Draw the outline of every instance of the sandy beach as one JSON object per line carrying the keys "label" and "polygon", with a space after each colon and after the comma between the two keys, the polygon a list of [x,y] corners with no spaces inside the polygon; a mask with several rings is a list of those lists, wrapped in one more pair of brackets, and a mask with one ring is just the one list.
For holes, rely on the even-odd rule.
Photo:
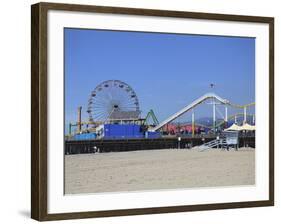
{"label": "sandy beach", "polygon": [[255,184],[255,153],[254,149],[248,148],[243,148],[238,151],[221,151],[216,149],[203,152],[196,150],[180,149],[167,149],[142,151],[122,152],[91,154],[65,155],[65,194],[87,193],[110,192],[131,191],[165,189],[186,188],[223,186],[246,185],[251,185]]}

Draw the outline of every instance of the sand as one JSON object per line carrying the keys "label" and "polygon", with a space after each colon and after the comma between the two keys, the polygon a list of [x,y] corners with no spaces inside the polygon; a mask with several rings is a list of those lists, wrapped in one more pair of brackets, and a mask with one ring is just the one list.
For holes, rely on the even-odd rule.
{"label": "sand", "polygon": [[92,154],[65,155],[65,194],[87,193],[108,192],[132,191],[166,189],[191,188],[225,186],[248,185],[255,185],[255,153],[254,149],[243,148],[238,151],[221,151],[215,149],[203,152],[197,150],[179,149],[169,149],[142,151],[123,152]]}

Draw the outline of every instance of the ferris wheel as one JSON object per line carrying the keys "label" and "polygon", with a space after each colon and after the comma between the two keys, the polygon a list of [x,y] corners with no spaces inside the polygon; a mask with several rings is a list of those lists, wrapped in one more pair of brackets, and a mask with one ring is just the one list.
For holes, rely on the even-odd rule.
{"label": "ferris wheel", "polygon": [[88,108],[87,112],[89,115],[89,122],[103,122],[107,121],[114,112],[130,112],[132,111],[139,112],[139,102],[137,96],[135,92],[129,85],[124,82],[117,80],[108,80],[98,84],[95,88],[91,93],[90,97],[88,101]]}

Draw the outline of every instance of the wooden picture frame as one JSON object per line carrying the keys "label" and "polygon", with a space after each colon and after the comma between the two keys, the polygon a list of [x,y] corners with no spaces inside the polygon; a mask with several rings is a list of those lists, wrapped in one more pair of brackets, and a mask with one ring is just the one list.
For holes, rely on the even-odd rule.
{"label": "wooden picture frame", "polygon": [[[32,79],[31,86],[31,115],[32,119],[31,126],[32,143],[31,150],[31,187],[31,217],[39,221],[88,218],[118,216],[150,214],[209,210],[222,209],[268,206],[274,206],[274,18],[269,17],[247,16],[217,14],[176,11],[153,10],[149,9],[125,8],[96,6],[48,3],[39,3],[31,6],[31,26],[32,30],[31,35],[32,42],[31,49],[31,57],[32,61],[31,68],[31,75]],[[60,213],[48,214],[48,136],[47,131],[48,121],[47,117],[48,105],[48,85],[48,57],[47,53],[48,45],[48,35],[47,30],[48,22],[47,15],[50,10],[54,10],[78,12],[114,14],[160,17],[171,18],[188,18],[217,21],[242,22],[269,24],[269,109],[269,176],[268,185],[269,193],[268,200],[246,201],[239,202],[206,204],[173,206],[121,209],[112,210]]]}

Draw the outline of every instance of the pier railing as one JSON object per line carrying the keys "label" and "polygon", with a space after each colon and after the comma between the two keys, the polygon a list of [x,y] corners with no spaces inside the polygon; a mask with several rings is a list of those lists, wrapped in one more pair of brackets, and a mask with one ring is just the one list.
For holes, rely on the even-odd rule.
{"label": "pier railing", "polygon": [[[189,149],[195,146],[198,146],[215,139],[215,137],[203,137],[200,136],[191,138],[186,137],[176,138],[169,138],[147,139],[109,139],[89,140],[73,141],[75,140],[65,141],[65,154],[78,154],[82,153],[109,152],[131,151],[142,150],[165,149]],[[249,137],[245,136],[243,137],[239,137],[239,147],[247,146],[250,147],[255,147],[255,137]]]}

